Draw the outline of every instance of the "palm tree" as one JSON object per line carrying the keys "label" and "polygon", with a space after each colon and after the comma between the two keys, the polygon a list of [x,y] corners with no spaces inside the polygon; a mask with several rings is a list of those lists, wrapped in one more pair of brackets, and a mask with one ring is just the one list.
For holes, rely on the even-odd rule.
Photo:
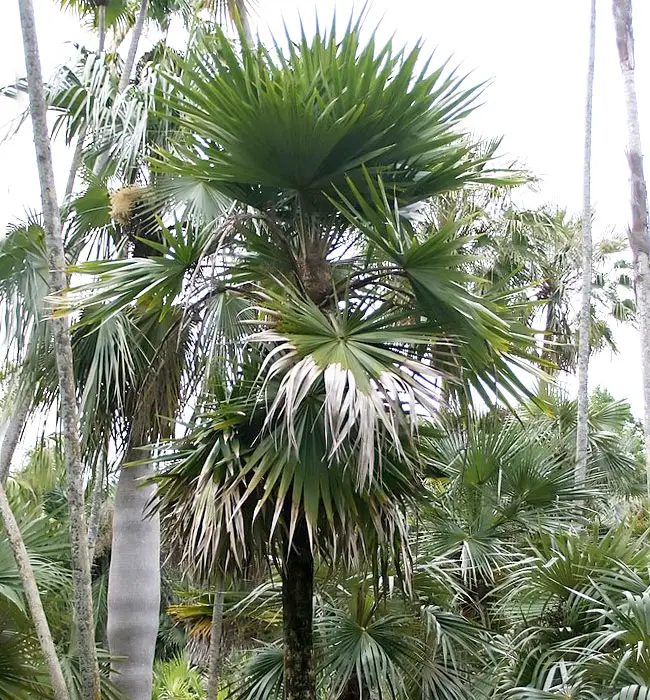
{"label": "palm tree", "polygon": [[[435,410],[437,376],[460,362],[464,369],[460,381],[486,395],[524,390],[512,365],[529,358],[530,335],[499,318],[499,306],[468,291],[467,260],[456,227],[415,229],[399,210],[470,181],[490,180],[489,158],[458,129],[476,93],[453,74],[414,71],[420,48],[409,54],[359,44],[359,25],[350,25],[339,42],[335,33],[305,37],[274,60],[260,48],[245,47],[237,54],[221,32],[205,37],[182,65],[182,77],[166,76],[176,95],[168,100],[179,129],[178,143],[156,158],[159,188],[177,195],[207,187],[240,202],[230,215],[200,229],[181,222],[157,246],[161,256],[93,264],[80,269],[96,274],[94,296],[84,304],[105,317],[130,305],[163,300],[166,308],[182,305],[212,333],[212,347],[229,358],[232,371],[224,376],[226,401],[201,414],[161,484],[171,517],[179,514],[187,554],[217,567],[225,544],[231,561],[242,567],[254,553],[248,546],[267,542],[282,563],[285,696],[296,699],[313,698],[312,611],[314,556],[345,555],[350,561],[365,551],[405,551],[407,506],[419,495],[409,415],[417,404]],[[223,323],[234,302],[250,317],[255,333],[240,333],[233,343],[221,345]],[[221,533],[199,527],[203,520],[226,525]],[[356,536],[343,538],[354,522]]]}
{"label": "palm tree", "polygon": [[418,542],[421,555],[435,562],[454,562],[466,594],[465,615],[471,618],[484,618],[483,604],[505,571],[521,558],[521,542],[537,532],[561,530],[580,515],[580,501],[591,493],[574,484],[573,465],[561,448],[569,443],[565,436],[558,440],[558,430],[537,420],[523,422],[498,411],[484,416],[474,416],[460,423],[452,416],[444,416],[430,436],[424,436],[421,450],[427,471],[441,493],[427,515],[428,524]]}
{"label": "palm tree", "polygon": [[[64,316],[53,320],[52,327],[59,380],[63,428],[66,451],[72,552],[74,577],[74,605],[84,676],[84,691],[88,700],[96,700],[100,694],[99,671],[94,636],[93,604],[84,507],[83,473],[78,432],[78,417],[71,344],[68,323]],[[61,225],[55,187],[46,114],[46,106],[33,9],[31,0],[22,0],[19,4],[28,83],[28,90],[39,174],[47,247],[50,265],[50,286],[53,293],[60,293],[66,286],[65,259],[61,233]]]}
{"label": "palm tree", "polygon": [[[565,211],[550,206],[531,211],[517,209],[506,200],[504,210],[498,202],[497,209],[486,214],[475,212],[470,205],[468,212],[461,210],[461,215],[469,216],[476,230],[475,252],[480,258],[474,269],[481,280],[480,287],[485,293],[500,294],[509,298],[509,304],[526,324],[539,327],[544,334],[539,352],[549,374],[556,374],[558,370],[573,372],[576,368],[578,338],[575,330],[578,324],[571,302],[581,285],[582,249],[582,228],[578,221],[568,217]],[[623,241],[614,238],[601,241],[593,250],[590,317],[590,353],[606,347],[616,351],[611,322],[629,322],[634,319],[635,305],[629,295],[630,288],[629,265],[623,260],[611,259],[625,248]]]}
{"label": "palm tree", "polygon": [[578,341],[578,424],[576,451],[576,479],[578,483],[584,483],[586,476],[588,434],[588,372],[590,349],[591,286],[593,263],[593,248],[591,232],[591,164],[593,91],[595,67],[596,17],[596,1],[592,0],[590,24],[590,46],[588,71],[585,127],[585,141],[583,187],[582,246],[582,290],[580,314],[580,329]]}
{"label": "palm tree", "polygon": [[602,533],[566,534],[540,540],[527,551],[525,564],[512,572],[503,588],[503,598],[499,607],[502,615],[516,623],[512,632],[503,639],[503,660],[499,665],[497,687],[520,699],[547,697],[581,697],[644,698],[650,679],[647,655],[648,604],[645,574],[648,565],[646,539],[632,536],[626,526],[621,526]]}
{"label": "palm tree", "polygon": [[634,260],[635,286],[638,300],[642,366],[644,405],[644,427],[646,442],[648,472],[647,485],[650,499],[650,262],[650,239],[648,231],[648,212],[647,191],[645,182],[635,80],[634,36],[633,31],[632,4],[631,0],[614,0],[613,5],[616,39],[620,65],[623,76],[628,133],[628,160],[630,172],[632,224],[628,232],[628,237]]}
{"label": "palm tree", "polygon": [[157,663],[155,670],[155,679],[152,700],[201,700],[204,696],[204,690],[201,677],[197,670],[191,666],[186,658],[181,656],[171,660]]}

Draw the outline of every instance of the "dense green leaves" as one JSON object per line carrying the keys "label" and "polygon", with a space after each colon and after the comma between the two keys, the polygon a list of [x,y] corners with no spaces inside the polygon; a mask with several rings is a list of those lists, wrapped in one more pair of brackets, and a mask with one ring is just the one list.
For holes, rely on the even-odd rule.
{"label": "dense green leaves", "polygon": [[167,172],[217,182],[225,193],[260,208],[275,200],[323,213],[330,208],[323,193],[346,187],[346,180],[364,164],[373,176],[380,175],[404,204],[456,188],[469,180],[481,178],[486,158],[474,157],[471,144],[457,127],[478,93],[445,67],[429,70],[428,60],[420,67],[421,46],[407,52],[394,50],[390,43],[380,48],[372,40],[364,47],[360,42],[360,26],[351,23],[339,37],[336,26],[309,39],[304,33],[297,43],[288,42],[285,50],[278,45],[273,52],[257,47],[243,47],[239,54],[220,31],[204,37],[184,63],[183,79],[169,78],[176,91],[170,105],[185,136],[172,151],[159,157],[158,167]]}

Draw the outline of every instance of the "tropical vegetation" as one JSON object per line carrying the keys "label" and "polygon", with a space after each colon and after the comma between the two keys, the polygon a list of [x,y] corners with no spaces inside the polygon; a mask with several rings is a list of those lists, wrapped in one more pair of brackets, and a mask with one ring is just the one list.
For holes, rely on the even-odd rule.
{"label": "tropical vegetation", "polygon": [[[585,208],[580,219],[557,207],[523,208],[518,195],[535,181],[533,174],[501,160],[498,141],[474,136],[467,125],[483,89],[419,45],[404,50],[369,35],[362,16],[264,44],[251,33],[251,5],[243,2],[65,2],[97,30],[97,47],[79,47],[75,59],[42,81],[31,0],[20,0],[28,79],[1,93],[8,100],[28,91],[42,187],[42,210],[14,222],[0,241],[3,439],[0,454],[0,697],[69,700],[330,700],[428,700],[593,698],[639,700],[650,697],[650,565],[646,431],[627,403],[586,384],[589,358],[605,348],[615,353],[618,325],[637,323],[637,285],[647,251],[629,262],[624,238],[614,235],[590,244],[589,159],[585,163]],[[75,151],[66,193],[57,200],[49,139],[61,138]],[[167,32],[174,23],[182,25],[187,49],[173,50]],[[164,35],[144,52],[139,43],[147,24]],[[576,371],[581,377],[577,401],[565,387]],[[619,35],[630,4],[616,1]]]}

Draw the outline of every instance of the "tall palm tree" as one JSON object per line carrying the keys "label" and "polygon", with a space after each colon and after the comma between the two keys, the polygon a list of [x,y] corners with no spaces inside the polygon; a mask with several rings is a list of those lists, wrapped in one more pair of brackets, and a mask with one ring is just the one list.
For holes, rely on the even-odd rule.
{"label": "tall palm tree", "polygon": [[590,44],[588,68],[585,126],[585,137],[583,187],[582,244],[582,282],[580,316],[580,329],[578,341],[578,423],[576,451],[576,479],[578,483],[584,483],[586,476],[588,433],[588,375],[591,335],[590,331],[591,307],[591,287],[593,264],[593,248],[591,230],[591,165],[593,94],[595,67],[596,19],[596,0],[592,0],[590,16]]}
{"label": "tall palm tree", "polygon": [[632,222],[628,232],[628,238],[634,261],[635,284],[639,311],[639,324],[641,343],[641,363],[644,404],[644,429],[646,440],[646,456],[648,468],[648,495],[650,499],[650,261],[650,236],[648,230],[648,209],[647,190],[645,181],[635,79],[635,66],[632,0],[613,0],[613,7],[616,41],[623,79],[628,133],[628,161],[630,173]]}
{"label": "tall palm tree", "polygon": [[[223,377],[226,398],[200,416],[160,484],[171,515],[187,533],[186,552],[216,566],[224,548],[235,565],[244,566],[260,543],[267,543],[280,562],[283,591],[285,697],[301,700],[314,697],[312,602],[315,556],[355,558],[365,552],[374,560],[382,547],[406,567],[406,511],[419,495],[411,416],[418,405],[434,412],[437,398],[436,377],[461,363],[461,382],[487,397],[524,390],[513,366],[530,359],[528,331],[499,318],[500,306],[470,292],[464,243],[455,226],[416,228],[401,213],[401,208],[475,181],[490,180],[489,157],[459,129],[476,93],[452,72],[416,70],[420,47],[409,53],[360,44],[360,27],[352,23],[340,38],[331,33],[306,37],[275,56],[247,45],[236,53],[221,31],[205,37],[182,65],[182,73],[166,76],[174,91],[168,102],[178,128],[178,141],[155,158],[158,188],[179,198],[207,187],[240,203],[230,214],[199,228],[181,222],[156,246],[160,256],[96,263],[84,270],[95,274],[94,295],[83,304],[105,318],[125,307],[163,300],[166,308],[186,307],[185,317],[200,318],[213,339],[213,354],[226,355],[231,369]],[[223,343],[223,326],[235,303],[241,311],[231,319],[241,328],[241,312],[248,315],[251,330]],[[224,525],[215,543],[202,521]]]}
{"label": "tall palm tree", "polygon": [[[83,474],[78,429],[78,411],[70,336],[67,318],[59,317],[52,321],[55,354],[59,379],[60,399],[66,456],[74,582],[74,606],[84,677],[84,692],[88,700],[97,700],[100,694],[99,671],[94,636],[93,604],[85,518]],[[31,0],[23,0],[19,3],[28,85],[28,89],[41,192],[47,247],[50,265],[50,288],[55,293],[60,293],[66,288],[65,259],[61,231],[61,224],[55,187],[47,120],[47,113],[34,16]]]}

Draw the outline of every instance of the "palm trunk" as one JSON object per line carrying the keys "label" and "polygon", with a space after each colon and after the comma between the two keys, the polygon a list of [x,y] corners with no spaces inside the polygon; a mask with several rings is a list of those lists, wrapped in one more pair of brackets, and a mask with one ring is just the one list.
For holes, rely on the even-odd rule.
{"label": "palm trunk", "polygon": [[106,29],[106,5],[102,3],[98,7],[98,53],[101,54],[104,50],[105,45]]}
{"label": "palm trunk", "polygon": [[292,543],[285,555],[282,573],[282,594],[284,645],[284,700],[315,700],[315,680],[313,668],[313,597],[314,562],[305,519],[302,515],[297,524]]}
{"label": "palm trunk", "polygon": [[650,249],[650,237],[648,231],[648,205],[646,185],[644,175],[643,161],[635,79],[634,41],[631,0],[614,0],[613,8],[617,46],[621,70],[623,75],[628,134],[628,160],[630,173],[632,225],[627,233],[634,260],[634,271],[640,334],[643,395],[644,407],[644,428],[648,495],[650,499],[650,267],[649,263]]}
{"label": "palm trunk", "polygon": [[[139,44],[143,31],[148,8],[148,0],[141,0],[141,3],[134,27],[127,55],[118,86],[118,92],[122,92],[128,87],[131,77]],[[98,174],[103,172],[110,157],[109,153],[105,152],[98,159],[95,166],[95,173]]]}
{"label": "palm trunk", "polygon": [[104,470],[104,463],[107,458],[105,454],[101,454],[96,467],[95,481],[93,485],[88,533],[88,539],[89,559],[92,567],[94,561],[94,557],[99,530],[101,517],[101,510],[104,492],[103,490]]}
{"label": "palm trunk", "polygon": [[220,675],[222,654],[222,636],[224,604],[224,577],[220,572],[217,578],[212,617],[209,657],[209,669],[207,691],[207,700],[217,700],[218,687]]}
{"label": "palm trunk", "polygon": [[[160,523],[158,514],[149,515],[147,511],[156,488],[142,482],[154,475],[153,465],[149,463],[133,466],[122,466],[116,494],[113,522],[113,534],[108,593],[108,638],[110,654],[114,657],[122,657],[112,663],[112,680],[128,700],[151,700],[153,667],[160,608]],[[131,462],[142,459],[142,451],[129,450],[124,461]]]}
{"label": "palm trunk", "polygon": [[593,261],[591,194],[591,166],[593,95],[595,67],[596,18],[596,0],[591,1],[590,32],[590,45],[588,69],[585,126],[583,186],[582,241],[582,286],[579,333],[578,360],[578,404],[575,478],[577,486],[582,486],[586,483],[587,471],[588,431],[588,376],[590,349],[591,285]]}
{"label": "palm trunk", "polygon": [[121,93],[128,86],[135,61],[139,44],[145,23],[148,6],[148,0],[141,0],[141,2],[128,51],[118,89]]}
{"label": "palm trunk", "polygon": [[[100,696],[99,673],[94,636],[93,605],[84,506],[84,488],[78,429],[78,413],[68,318],[60,316],[52,319],[55,356],[59,380],[60,402],[67,473],[73,574],[73,607],[77,632],[81,665],[83,697],[87,700],[98,700]],[[55,188],[49,135],[46,119],[46,107],[32,0],[19,0],[20,15],[28,83],[29,101],[34,136],[50,271],[50,286],[53,293],[60,294],[66,287],[65,260],[59,211]]]}
{"label": "palm trunk", "polygon": [[72,159],[64,195],[64,199],[67,200],[73,192],[75,182],[78,171],[81,165],[83,148],[83,143],[86,133],[86,129],[83,128],[77,139]]}
{"label": "palm trunk", "polygon": [[[65,192],[64,198],[68,199],[73,191],[77,173],[81,164],[83,147],[83,143],[86,135],[86,129],[83,128],[77,139],[68,177]],[[101,3],[98,7],[98,54],[102,54],[105,48],[106,28],[106,5]]]}
{"label": "palm trunk", "polygon": [[8,425],[0,449],[0,483],[4,483],[8,476],[15,451],[25,426],[29,412],[30,402],[25,396],[19,400],[10,417]]}
{"label": "palm trunk", "polygon": [[18,526],[5,493],[4,487],[0,482],[0,513],[10,546],[12,550],[32,619],[44,658],[46,662],[55,700],[70,700],[70,698],[51,634],[27,551]]}
{"label": "palm trunk", "polygon": [[[551,331],[554,322],[552,305],[549,303],[546,310],[546,314],[544,335],[541,342],[540,357],[543,361],[555,363],[556,361],[553,350],[553,337]],[[556,371],[554,367],[543,367],[544,374],[539,378],[538,392],[538,396],[543,399],[549,398],[551,386],[555,383]]]}

